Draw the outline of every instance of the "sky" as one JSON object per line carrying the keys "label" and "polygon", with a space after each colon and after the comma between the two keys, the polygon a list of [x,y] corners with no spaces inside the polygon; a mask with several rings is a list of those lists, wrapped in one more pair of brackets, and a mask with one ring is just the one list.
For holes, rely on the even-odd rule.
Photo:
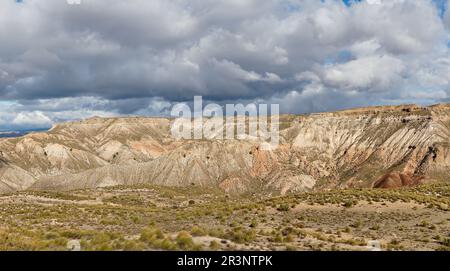
{"label": "sky", "polygon": [[81,0],[81,5],[69,5],[65,0],[1,0],[0,5],[0,130],[27,129],[49,127],[56,122],[100,116],[144,115],[149,116],[167,115],[174,104],[180,102],[192,102],[194,96],[201,95],[206,102],[225,103],[278,103],[282,113],[303,113],[338,110],[345,108],[375,105],[415,103],[425,105],[450,101],[450,13],[447,9],[450,0],[193,0]]}

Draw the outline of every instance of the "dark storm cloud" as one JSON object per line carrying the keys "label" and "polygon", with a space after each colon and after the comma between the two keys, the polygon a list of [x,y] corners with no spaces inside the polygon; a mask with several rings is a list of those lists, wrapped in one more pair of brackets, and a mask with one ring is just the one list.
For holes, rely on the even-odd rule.
{"label": "dark storm cloud", "polygon": [[143,114],[162,114],[171,103],[192,100],[194,95],[202,95],[205,99],[216,102],[242,101],[279,102],[283,112],[309,112],[372,104],[411,102],[425,103],[444,101],[450,96],[449,12],[441,13],[431,0],[418,1],[382,0],[380,5],[364,1],[348,6],[339,1],[293,0],[174,0],[170,1],[156,0],[82,0],[82,5],[68,5],[65,1],[55,0],[41,1],[26,0],[21,3],[6,0],[0,2],[0,127],[14,122],[25,123],[34,117],[45,122],[98,115]]}

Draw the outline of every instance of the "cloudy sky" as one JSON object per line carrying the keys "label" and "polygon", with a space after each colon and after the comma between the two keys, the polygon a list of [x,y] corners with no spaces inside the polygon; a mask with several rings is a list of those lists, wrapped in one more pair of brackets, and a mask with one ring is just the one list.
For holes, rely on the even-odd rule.
{"label": "cloudy sky", "polygon": [[430,104],[450,101],[450,14],[447,10],[450,0],[214,0],[81,0],[81,5],[68,5],[66,0],[0,0],[0,130],[46,127],[57,121],[84,118],[92,116],[139,115],[165,115],[174,103],[192,101],[194,95],[202,95],[204,99],[222,104],[233,102],[279,103],[281,112],[296,113],[324,111],[359,106],[408,103]]}

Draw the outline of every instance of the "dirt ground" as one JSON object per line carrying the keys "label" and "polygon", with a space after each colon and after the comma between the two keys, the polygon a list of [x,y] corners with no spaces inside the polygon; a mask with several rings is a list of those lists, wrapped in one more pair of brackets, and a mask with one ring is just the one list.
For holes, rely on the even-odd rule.
{"label": "dirt ground", "polygon": [[173,188],[151,186],[119,187],[56,193],[46,192],[25,192],[0,196],[0,250],[58,250],[79,249],[72,245],[78,243],[81,250],[364,250],[450,250],[450,184],[439,183],[410,188],[391,190],[339,190],[275,197],[230,196],[218,191],[199,187]]}

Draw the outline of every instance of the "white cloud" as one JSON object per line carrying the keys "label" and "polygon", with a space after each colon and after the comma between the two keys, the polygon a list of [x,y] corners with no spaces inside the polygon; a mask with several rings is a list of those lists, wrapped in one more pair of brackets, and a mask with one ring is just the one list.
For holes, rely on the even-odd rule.
{"label": "white cloud", "polygon": [[32,112],[21,112],[17,114],[11,122],[12,125],[20,127],[48,127],[52,125],[52,120],[42,112],[38,111],[34,111]]}
{"label": "white cloud", "polygon": [[25,120],[28,113],[37,118],[43,119],[39,112],[53,121],[91,115],[156,114],[167,112],[166,107],[177,101],[192,101],[193,95],[203,95],[205,99],[219,103],[227,101],[280,101],[282,111],[295,113],[403,101],[423,103],[445,101],[449,95],[450,53],[447,45],[450,40],[450,11],[446,12],[442,19],[431,0],[418,1],[384,0],[372,5],[368,1],[356,2],[347,8],[341,1],[292,0],[150,0],[84,0],[81,5],[71,6],[60,0],[37,1],[27,0],[19,4],[12,0],[0,1],[0,37],[4,37],[0,45],[0,99],[15,105],[0,107],[0,127],[10,125],[15,117]]}
{"label": "white cloud", "polygon": [[393,83],[398,80],[401,80],[401,73],[405,70],[405,66],[401,60],[390,56],[369,56],[350,61],[343,64],[333,65],[324,69],[323,74],[323,80],[325,84],[338,89],[349,90],[375,90],[373,89],[384,90],[393,87]]}
{"label": "white cloud", "polygon": [[362,57],[375,54],[377,53],[377,51],[381,49],[381,45],[377,39],[369,39],[371,40],[366,40],[359,42],[357,42],[350,46],[350,52],[354,54],[357,57]]}

